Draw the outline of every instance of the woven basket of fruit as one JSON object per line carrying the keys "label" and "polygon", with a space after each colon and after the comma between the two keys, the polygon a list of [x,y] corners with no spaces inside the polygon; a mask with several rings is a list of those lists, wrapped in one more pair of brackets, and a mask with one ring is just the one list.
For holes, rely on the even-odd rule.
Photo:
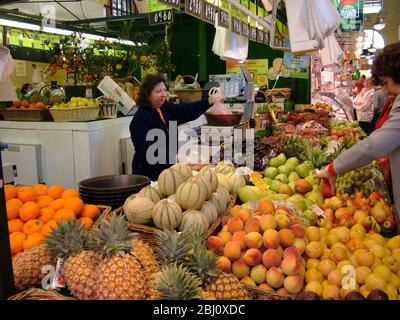
{"label": "woven basket of fruit", "polygon": [[[178,96],[181,103],[188,103],[197,101],[201,100],[203,91],[197,81],[197,78],[193,77],[194,76],[187,75],[181,76],[179,74],[175,80],[175,84],[174,93]],[[188,81],[193,81],[193,83],[187,84],[186,83],[187,79],[191,79]]]}
{"label": "woven basket of fruit", "polygon": [[45,290],[37,288],[32,288],[25,291],[19,293],[8,298],[8,300],[76,300],[75,298],[67,296],[65,296],[53,290]]}
{"label": "woven basket of fruit", "polygon": [[0,116],[5,120],[10,121],[8,120],[15,121],[52,121],[53,119],[48,109],[15,109],[11,108],[9,109],[0,110]]}
{"label": "woven basket of fruit", "polygon": [[100,109],[97,105],[92,107],[72,108],[53,108],[49,110],[55,122],[68,122],[85,121],[89,121],[96,120],[99,114]]}

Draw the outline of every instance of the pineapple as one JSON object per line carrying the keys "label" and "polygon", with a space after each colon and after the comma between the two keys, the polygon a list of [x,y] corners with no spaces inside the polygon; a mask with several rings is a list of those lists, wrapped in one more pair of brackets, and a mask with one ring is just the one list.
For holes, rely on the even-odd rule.
{"label": "pineapple", "polygon": [[47,265],[55,266],[55,258],[48,249],[46,245],[43,244],[30,249],[17,254],[12,260],[15,285],[17,290],[25,290],[32,286],[40,285],[43,277],[42,268]]}
{"label": "pineapple", "polygon": [[160,293],[159,300],[186,300],[201,299],[201,281],[195,276],[185,267],[181,264],[178,265],[175,261],[175,263],[168,265],[163,268],[160,276],[157,281],[156,286],[157,289]]}
{"label": "pineapple", "polygon": [[313,146],[313,144],[309,142],[306,142],[306,146],[304,152],[300,157],[301,160],[306,161],[311,161],[313,165],[317,168],[320,168],[325,165],[329,164],[329,157],[326,151],[326,149],[321,149],[321,147],[317,146]]}
{"label": "pineapple", "polygon": [[203,292],[202,290],[203,299],[212,300],[216,299],[219,300],[249,300],[250,298],[246,289],[242,283],[232,274],[220,272],[216,269],[217,258],[215,254],[207,250],[204,244],[197,246],[196,247],[188,262],[188,266],[192,273],[199,277],[202,281],[203,285]]}
{"label": "pineapple", "polygon": [[98,279],[97,268],[100,261],[99,256],[96,252],[88,250],[88,235],[82,224],[73,220],[72,222],[66,221],[61,221],[58,226],[46,239],[46,243],[53,254],[64,259],[64,263],[62,269],[62,275],[71,293],[77,298],[83,300],[89,300],[94,299],[97,291],[97,277]]}
{"label": "pineapple", "polygon": [[287,157],[299,157],[299,155],[303,153],[305,148],[304,142],[300,139],[298,135],[292,135],[287,137],[286,137],[284,142],[282,143],[281,148]]}
{"label": "pineapple", "polygon": [[92,246],[101,256],[101,261],[97,269],[98,275],[98,279],[96,299],[101,300],[142,300],[146,298],[148,279],[143,265],[134,253],[131,241],[133,236],[128,230],[128,224],[124,217],[114,215],[109,219],[103,219],[95,232],[93,232]]}

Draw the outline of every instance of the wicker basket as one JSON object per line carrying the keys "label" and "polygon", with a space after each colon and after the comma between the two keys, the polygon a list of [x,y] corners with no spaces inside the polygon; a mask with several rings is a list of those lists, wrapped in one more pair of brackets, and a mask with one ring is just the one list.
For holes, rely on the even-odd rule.
{"label": "wicker basket", "polygon": [[[189,103],[201,100],[202,98],[203,91],[198,83],[196,78],[190,75],[187,75],[181,76],[179,74],[175,80],[175,87],[173,92],[177,95],[180,101],[180,103]],[[187,85],[179,87],[177,87],[177,83],[184,81],[185,79],[189,79],[193,81],[193,83],[189,84],[191,88],[187,88]]]}
{"label": "wicker basket", "polygon": [[75,298],[66,296],[63,295],[54,290],[45,290],[37,288],[32,288],[27,290],[26,290],[8,298],[8,300],[76,300]]}
{"label": "wicker basket", "polygon": [[53,119],[48,109],[5,109],[4,110],[0,110],[0,115],[4,120],[19,121],[52,121]]}
{"label": "wicker basket", "polygon": [[72,108],[50,109],[50,112],[55,122],[68,122],[83,121],[81,122],[87,121],[96,120],[99,114],[100,108],[95,106],[94,107]]}

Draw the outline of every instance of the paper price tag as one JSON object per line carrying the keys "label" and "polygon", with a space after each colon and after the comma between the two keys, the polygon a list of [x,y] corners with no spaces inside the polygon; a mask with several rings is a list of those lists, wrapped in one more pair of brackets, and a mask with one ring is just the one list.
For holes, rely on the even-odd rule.
{"label": "paper price tag", "polygon": [[310,207],[310,208],[313,212],[317,214],[317,216],[321,216],[326,219],[327,217],[325,215],[323,210],[318,206],[314,204],[311,206]]}

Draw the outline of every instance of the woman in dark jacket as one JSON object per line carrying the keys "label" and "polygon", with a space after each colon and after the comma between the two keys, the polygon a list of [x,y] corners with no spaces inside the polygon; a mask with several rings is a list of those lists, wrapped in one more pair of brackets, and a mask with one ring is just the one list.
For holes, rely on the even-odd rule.
{"label": "woman in dark jacket", "polygon": [[167,95],[166,82],[162,75],[148,75],[145,78],[139,91],[138,103],[139,107],[132,120],[130,127],[131,138],[135,149],[132,166],[132,173],[147,176],[154,182],[163,170],[176,163],[178,139],[177,130],[177,126],[196,119],[209,109],[211,106],[207,100],[184,104],[173,104],[167,102]]}

